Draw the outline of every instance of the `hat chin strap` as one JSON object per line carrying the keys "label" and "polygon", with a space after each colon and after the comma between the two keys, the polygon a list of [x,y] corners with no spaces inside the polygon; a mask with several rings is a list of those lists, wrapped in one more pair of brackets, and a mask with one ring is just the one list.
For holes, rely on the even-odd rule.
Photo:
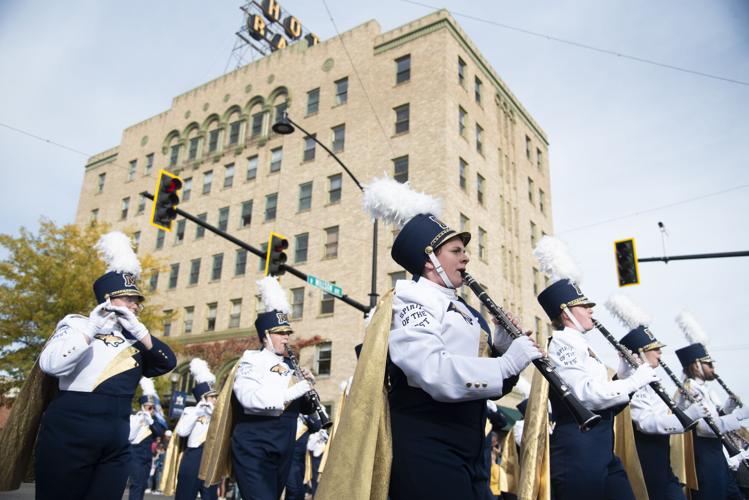
{"label": "hat chin strap", "polygon": [[442,280],[447,288],[453,289],[455,288],[448,277],[441,265],[434,252],[429,252],[428,256],[435,269],[435,270]]}
{"label": "hat chin strap", "polygon": [[573,324],[577,330],[581,333],[585,333],[586,332],[578,321],[571,312],[569,308],[564,303],[562,306],[562,310],[567,317]]}

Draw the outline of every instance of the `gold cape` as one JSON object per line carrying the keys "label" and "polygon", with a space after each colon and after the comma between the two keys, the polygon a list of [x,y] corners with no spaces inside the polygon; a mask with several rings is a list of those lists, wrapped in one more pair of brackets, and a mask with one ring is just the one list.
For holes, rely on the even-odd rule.
{"label": "gold cape", "polygon": [[58,380],[43,373],[40,368],[37,360],[22,387],[15,400],[8,419],[5,425],[0,431],[0,487],[0,491],[17,490],[24,479],[33,480],[34,475],[33,458],[38,431],[42,415],[49,403],[57,392]]}
{"label": "gold cape", "polygon": [[648,500],[648,495],[635,442],[633,427],[629,405],[615,417],[614,426],[614,454],[619,457],[625,470],[634,494],[637,500]]}
{"label": "gold cape", "polygon": [[364,344],[356,368],[351,389],[335,432],[336,439],[331,439],[325,471],[321,476],[315,500],[386,500],[388,494],[392,452],[388,399],[386,389],[384,385],[389,336],[392,318],[393,290],[390,290],[379,302],[365,334]]}
{"label": "gold cape", "polygon": [[[517,448],[512,427],[506,434],[502,444],[501,459],[500,464],[496,467],[493,463],[491,474],[493,479],[494,472],[497,471],[498,475],[497,480],[497,491],[492,488],[492,493],[497,496],[501,493],[508,493],[517,494],[517,488],[519,480],[519,462]],[[490,489],[493,483],[490,480]]]}
{"label": "gold cape", "polygon": [[165,496],[173,496],[176,490],[178,472],[182,457],[185,450],[187,438],[183,438],[179,436],[175,432],[170,439],[169,444],[166,451],[161,479],[159,485],[159,489]]}
{"label": "gold cape", "polygon": [[235,413],[233,395],[233,387],[237,369],[239,365],[238,360],[226,379],[217,399],[208,430],[198,476],[207,487],[218,484],[226,477],[231,476],[232,472],[231,455],[231,436],[234,425]]}
{"label": "gold cape", "polygon": [[[534,369],[528,404],[526,409],[524,426],[520,452],[520,468],[517,489],[517,497],[521,500],[550,500],[551,495],[549,433],[548,396],[548,381],[542,376],[540,371]],[[514,440],[510,440],[513,447],[514,447]]]}

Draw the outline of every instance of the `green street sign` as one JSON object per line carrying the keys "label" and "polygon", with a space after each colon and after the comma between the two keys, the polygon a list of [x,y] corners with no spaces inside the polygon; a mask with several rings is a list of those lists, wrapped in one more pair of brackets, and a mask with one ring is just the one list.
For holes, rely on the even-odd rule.
{"label": "green street sign", "polygon": [[307,283],[313,286],[321,289],[327,293],[339,297],[343,297],[342,288],[334,284],[311,275],[307,275]]}

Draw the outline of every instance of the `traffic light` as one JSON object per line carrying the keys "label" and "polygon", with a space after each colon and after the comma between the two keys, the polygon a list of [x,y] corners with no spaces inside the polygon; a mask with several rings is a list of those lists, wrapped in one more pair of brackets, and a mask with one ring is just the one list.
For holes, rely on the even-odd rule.
{"label": "traffic light", "polygon": [[285,252],[289,245],[288,240],[283,236],[271,231],[268,243],[266,257],[265,275],[279,276],[285,273],[285,269],[282,265],[287,261],[287,256]]}
{"label": "traffic light", "polygon": [[619,287],[631,285],[639,284],[639,277],[634,237],[615,242],[615,254]]}
{"label": "traffic light", "polygon": [[182,187],[182,180],[177,176],[165,170],[161,170],[157,181],[156,192],[153,203],[151,219],[151,224],[156,227],[167,231],[171,231],[171,225],[177,214],[176,210],[179,200],[177,193]]}

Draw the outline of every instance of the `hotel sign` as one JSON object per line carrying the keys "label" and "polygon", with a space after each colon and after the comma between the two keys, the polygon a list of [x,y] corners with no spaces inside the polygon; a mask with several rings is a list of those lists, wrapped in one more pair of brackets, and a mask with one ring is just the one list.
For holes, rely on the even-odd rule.
{"label": "hotel sign", "polygon": [[242,9],[246,14],[244,27],[236,34],[254,48],[265,55],[268,48],[272,52],[284,48],[289,45],[303,40],[308,47],[319,44],[319,39],[315,34],[305,29],[298,19],[283,9],[277,0],[263,0],[259,2],[254,0],[247,3]]}

